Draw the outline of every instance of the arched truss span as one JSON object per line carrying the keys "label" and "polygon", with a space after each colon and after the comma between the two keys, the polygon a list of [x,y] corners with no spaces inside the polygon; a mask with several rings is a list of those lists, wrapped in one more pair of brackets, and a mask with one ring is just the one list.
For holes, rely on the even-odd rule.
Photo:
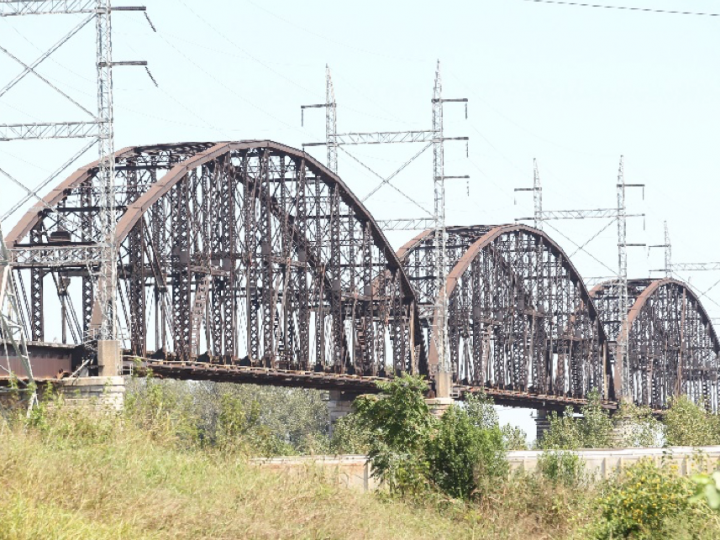
{"label": "arched truss span", "polygon": [[[720,344],[711,320],[696,294],[683,282],[673,279],[635,279],[628,281],[629,312],[623,317],[618,317],[617,282],[609,280],[594,287],[591,293],[606,323],[610,339],[616,342],[627,335],[627,366],[615,361],[616,379],[623,379],[622,394],[638,404],[648,405],[654,409],[666,409],[672,396],[684,394],[697,403],[703,402],[713,410],[718,410],[718,397],[720,390],[718,383]],[[615,357],[615,346],[610,349]]]}
{"label": "arched truss span", "polygon": [[[524,225],[515,224],[495,226],[453,227],[447,229],[448,268],[447,273],[449,352],[454,378],[461,384],[560,396],[586,397],[589,390],[596,389],[606,398],[612,398],[612,376],[605,361],[605,333],[597,312],[580,276],[561,248],[541,231]],[[397,251],[417,292],[421,315],[426,331],[431,334],[436,288],[434,273],[434,232],[426,230]],[[430,338],[429,364],[431,372],[438,363],[436,350]]]}
{"label": "arched truss span", "polygon": [[[180,358],[217,358],[257,366],[376,375],[392,372],[418,372],[426,363],[421,331],[416,328],[416,298],[399,260],[370,214],[337,176],[305,153],[269,140],[225,143],[194,143],[127,148],[115,154],[117,176],[118,318],[127,331],[130,349],[141,356],[152,350],[173,351]],[[94,286],[87,264],[78,261],[91,259],[99,225],[97,162],[75,172],[44,199],[53,212],[36,207],[26,214],[7,238],[16,251],[16,281],[24,299],[24,317],[34,340],[44,340],[45,298],[53,288],[61,303],[63,335],[68,328],[77,343],[93,323]],[[68,260],[49,265],[33,255],[49,245],[67,247]]]}

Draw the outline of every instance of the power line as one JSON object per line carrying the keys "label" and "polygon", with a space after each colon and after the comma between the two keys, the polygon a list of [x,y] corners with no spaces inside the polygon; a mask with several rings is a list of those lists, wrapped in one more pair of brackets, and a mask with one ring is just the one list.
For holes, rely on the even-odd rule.
{"label": "power line", "polygon": [[699,12],[695,12],[675,10],[666,10],[660,9],[610,5],[592,4],[587,3],[571,2],[559,0],[523,0],[527,2],[563,5],[578,7],[582,7],[620,10],[667,14],[701,16],[716,17],[720,17],[720,13]]}

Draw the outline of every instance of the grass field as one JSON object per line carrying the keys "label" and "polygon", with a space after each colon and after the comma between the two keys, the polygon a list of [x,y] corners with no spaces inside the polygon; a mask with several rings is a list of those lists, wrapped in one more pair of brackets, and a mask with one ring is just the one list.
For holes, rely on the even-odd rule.
{"label": "grass field", "polygon": [[46,433],[0,425],[0,539],[203,539],[286,538],[298,539],[473,538],[473,526],[429,511],[336,487],[312,471],[300,477],[278,474],[251,466],[243,456],[192,448],[183,450],[118,420],[108,420],[99,428],[89,428],[89,421],[75,427],[69,419],[61,432]]}

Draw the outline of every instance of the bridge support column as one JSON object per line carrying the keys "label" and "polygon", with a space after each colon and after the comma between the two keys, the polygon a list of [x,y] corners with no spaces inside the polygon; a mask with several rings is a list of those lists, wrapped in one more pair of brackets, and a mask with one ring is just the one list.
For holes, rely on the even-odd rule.
{"label": "bridge support column", "polygon": [[80,377],[76,379],[65,379],[59,382],[56,390],[62,394],[66,403],[74,405],[96,404],[101,407],[106,407],[110,409],[119,410],[123,408],[125,393],[125,381],[123,376],[102,376],[98,377]]}
{"label": "bridge support column", "polygon": [[537,409],[535,417],[534,417],[536,425],[536,440],[539,444],[543,439],[545,434],[550,428],[550,423],[548,415],[549,411],[544,409]]}
{"label": "bridge support column", "polygon": [[446,412],[449,407],[455,403],[454,399],[447,397],[439,397],[435,398],[430,398],[425,400],[432,415],[439,418]]}
{"label": "bridge support column", "polygon": [[353,403],[359,394],[337,390],[330,390],[327,402],[330,420],[330,433],[332,433],[334,426],[339,419],[353,412]]}
{"label": "bridge support column", "polygon": [[98,362],[100,375],[106,377],[114,377],[120,375],[122,371],[120,342],[116,340],[98,340]]}

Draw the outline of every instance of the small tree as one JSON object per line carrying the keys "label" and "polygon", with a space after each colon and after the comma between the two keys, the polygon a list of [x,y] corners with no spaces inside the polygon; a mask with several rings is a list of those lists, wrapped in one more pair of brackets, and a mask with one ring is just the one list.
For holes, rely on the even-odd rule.
{"label": "small tree", "polygon": [[465,409],[472,423],[477,427],[485,429],[493,428],[499,426],[499,417],[494,405],[494,400],[483,391],[474,394],[468,393],[465,397]]}
{"label": "small tree", "polygon": [[509,424],[504,424],[501,429],[504,445],[506,450],[510,451],[523,450],[527,450],[527,435],[523,430],[516,426],[512,426]]}
{"label": "small tree", "polygon": [[484,484],[507,474],[508,468],[502,434],[497,425],[487,428],[478,427],[466,410],[453,405],[443,415],[436,435],[428,440],[427,450],[430,478],[436,486],[449,495],[457,498],[468,499],[477,494]]}
{"label": "small tree", "polygon": [[408,375],[404,375],[391,381],[378,383],[381,396],[362,396],[355,401],[357,414],[361,424],[370,434],[368,457],[373,467],[373,473],[390,491],[404,496],[417,494],[425,489],[427,485],[428,462],[425,456],[425,449],[435,420],[429,412],[424,396],[428,388],[426,382],[421,378]]}
{"label": "small tree", "polygon": [[641,407],[627,401],[621,401],[619,411],[614,415],[613,419],[615,426],[621,430],[622,435],[619,445],[623,447],[657,447],[662,445],[662,424],[653,417],[652,410],[648,407]]}
{"label": "small tree", "polygon": [[663,418],[665,441],[668,446],[701,446],[718,444],[719,438],[716,426],[717,419],[701,407],[692,402],[685,395],[672,399],[670,407]]}
{"label": "small tree", "polygon": [[588,394],[588,402],[581,407],[581,417],[575,417],[572,407],[567,407],[562,418],[553,411],[549,415],[550,428],[545,434],[540,446],[544,449],[569,450],[576,450],[582,448],[606,448],[612,446],[612,438],[613,422],[608,413],[602,406],[600,396],[595,390]]}

